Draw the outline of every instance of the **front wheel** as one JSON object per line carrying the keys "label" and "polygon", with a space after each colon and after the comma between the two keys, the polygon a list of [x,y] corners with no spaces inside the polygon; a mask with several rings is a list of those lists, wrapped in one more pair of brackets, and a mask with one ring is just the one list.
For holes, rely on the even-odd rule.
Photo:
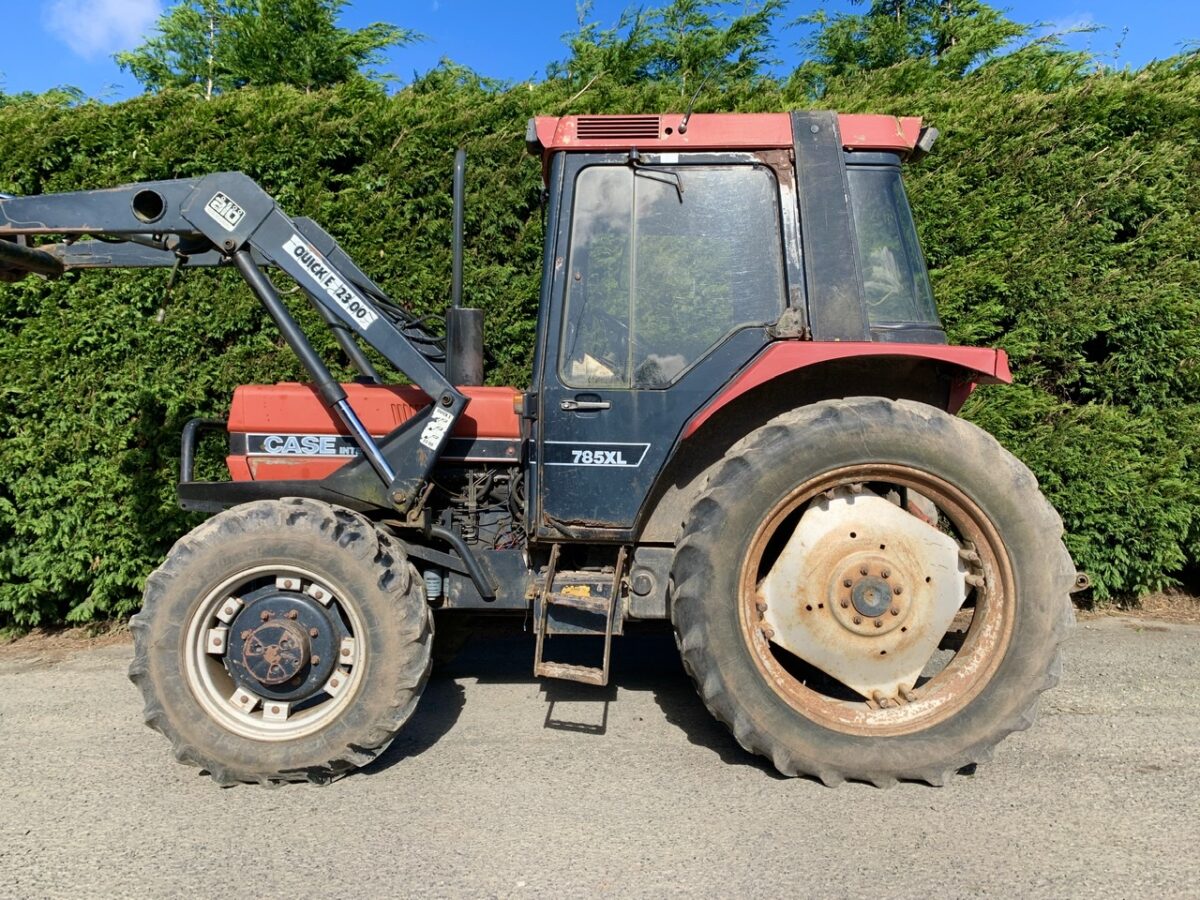
{"label": "front wheel", "polygon": [[1060,644],[1072,619],[1068,593],[1074,582],[1074,568],[1061,540],[1061,520],[1040,493],[1032,473],[988,435],[971,424],[926,405],[871,397],[820,403],[782,415],[744,438],[725,455],[687,517],[672,572],[672,616],[683,658],[707,706],[747,749],[769,757],[782,773],[815,775],[829,785],[848,778],[886,785],[903,778],[940,784],[951,771],[984,760],[1002,737],[1031,723],[1038,695],[1058,680]]}
{"label": "front wheel", "polygon": [[420,581],[401,548],[363,516],[310,499],[250,502],[217,515],[180,540],[148,580],[143,608],[131,621],[136,651],[129,675],[144,694],[146,723],[172,740],[177,759],[206,769],[218,783],[325,780],[376,758],[413,711],[430,669],[431,621]]}

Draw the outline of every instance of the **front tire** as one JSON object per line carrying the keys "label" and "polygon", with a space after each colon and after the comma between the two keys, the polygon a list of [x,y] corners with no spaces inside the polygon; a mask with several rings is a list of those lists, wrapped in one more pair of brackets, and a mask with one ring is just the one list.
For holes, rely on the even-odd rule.
{"label": "front tire", "polygon": [[171,740],[177,760],[206,769],[218,783],[304,781],[322,782],[375,759],[414,710],[430,670],[431,619],[419,578],[399,545],[359,514],[311,500],[291,498],[243,504],[213,517],[180,540],[147,583],[142,611],[130,621],[136,650],[129,676],[143,693],[145,722]]}
{"label": "front tire", "polygon": [[[983,430],[923,403],[854,398],[820,403],[781,415],[737,443],[716,466],[686,519],[671,573],[672,617],[684,662],[707,706],[747,750],[768,757],[784,775],[813,775],[830,785],[849,778],[887,786],[901,779],[941,784],[950,772],[987,759],[999,739],[1032,723],[1038,695],[1059,679],[1059,647],[1073,618],[1068,594],[1076,573],[1061,539],[1062,521],[1041,494],[1030,471]],[[932,651],[907,680],[878,674],[915,643]],[[945,594],[957,585],[962,594],[947,607]]]}

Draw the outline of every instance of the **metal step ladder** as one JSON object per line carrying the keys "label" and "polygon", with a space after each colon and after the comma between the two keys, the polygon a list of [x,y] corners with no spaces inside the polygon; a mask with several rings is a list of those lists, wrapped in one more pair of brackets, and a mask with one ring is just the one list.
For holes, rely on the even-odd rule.
{"label": "metal step ladder", "polygon": [[[540,597],[534,668],[534,676],[562,679],[600,686],[606,686],[609,678],[611,647],[615,618],[620,601],[620,587],[628,551],[623,545],[619,551],[611,589],[607,597],[586,596],[554,591],[560,545],[553,544],[545,582]],[[602,666],[596,667],[545,660],[543,655],[545,638],[549,629],[549,613],[551,605],[576,609],[605,618]]]}

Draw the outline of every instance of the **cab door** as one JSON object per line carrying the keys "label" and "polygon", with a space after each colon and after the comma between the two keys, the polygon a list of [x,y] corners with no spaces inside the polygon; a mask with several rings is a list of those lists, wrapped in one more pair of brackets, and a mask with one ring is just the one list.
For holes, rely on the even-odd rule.
{"label": "cab door", "polygon": [[695,155],[691,161],[642,155],[634,159],[581,157],[566,166],[558,250],[542,361],[538,439],[534,462],[538,486],[535,530],[540,539],[630,539],[638,512],[690,416],[765,345],[766,326],[780,318],[787,293],[782,237],[781,192],[774,171],[749,154]]}

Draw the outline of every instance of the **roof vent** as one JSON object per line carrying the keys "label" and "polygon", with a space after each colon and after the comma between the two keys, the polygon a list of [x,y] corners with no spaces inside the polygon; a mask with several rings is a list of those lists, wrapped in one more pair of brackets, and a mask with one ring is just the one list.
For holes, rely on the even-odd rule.
{"label": "roof vent", "polygon": [[661,117],[656,115],[636,115],[626,116],[604,115],[584,115],[578,117],[576,137],[581,140],[635,140],[658,139],[660,134]]}

